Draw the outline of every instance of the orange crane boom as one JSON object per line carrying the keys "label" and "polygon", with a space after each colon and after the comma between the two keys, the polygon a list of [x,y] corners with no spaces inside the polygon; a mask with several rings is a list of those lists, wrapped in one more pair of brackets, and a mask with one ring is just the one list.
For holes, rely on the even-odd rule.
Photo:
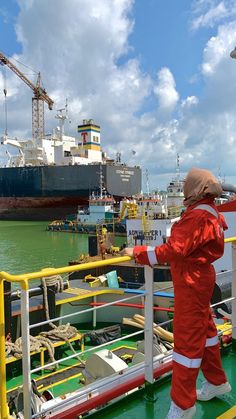
{"label": "orange crane boom", "polygon": [[48,109],[52,110],[54,102],[48,95],[45,89],[41,85],[41,76],[39,72],[38,75],[36,84],[32,83],[8,58],[2,53],[0,51],[0,64],[5,65],[11,69],[15,74],[29,86],[34,93],[32,100],[32,133],[33,139],[42,138],[44,135],[44,102],[48,103]]}

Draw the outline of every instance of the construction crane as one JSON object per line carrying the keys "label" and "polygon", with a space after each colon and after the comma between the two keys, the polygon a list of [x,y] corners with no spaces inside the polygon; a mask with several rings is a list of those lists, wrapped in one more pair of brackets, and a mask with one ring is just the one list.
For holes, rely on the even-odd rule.
{"label": "construction crane", "polygon": [[[48,103],[48,107],[51,111],[53,107],[53,100],[48,96],[46,91],[41,85],[41,78],[40,71],[38,74],[36,84],[32,83],[5,55],[0,52],[0,64],[4,66],[5,65],[11,69],[14,73],[30,87],[34,93],[32,100],[32,134],[33,140],[37,140],[37,138],[44,138],[44,102]],[[5,97],[7,92],[4,91]]]}

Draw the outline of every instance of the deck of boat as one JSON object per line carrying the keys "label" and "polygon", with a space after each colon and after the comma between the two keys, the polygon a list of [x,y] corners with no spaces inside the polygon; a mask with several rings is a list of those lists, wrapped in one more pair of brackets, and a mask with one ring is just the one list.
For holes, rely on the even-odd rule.
{"label": "deck of boat", "polygon": [[[147,391],[143,388],[133,392],[128,396],[110,404],[106,407],[101,408],[97,411],[86,415],[86,417],[108,419],[122,419],[126,417],[130,419],[165,419],[170,405],[170,396],[171,374],[167,374],[155,382],[149,391],[149,395],[153,396],[154,402],[147,398]],[[222,354],[223,365],[229,381],[232,387],[231,393],[213,399],[207,402],[196,402],[197,410],[194,418],[199,419],[232,419],[236,417],[236,376],[235,372],[236,364],[236,352],[233,352],[229,346]],[[80,379],[82,379],[82,364],[76,359],[66,361],[53,374],[46,371],[33,374],[35,380],[40,391],[49,390],[55,397],[67,392],[73,391],[80,386]],[[125,358],[131,357],[135,349],[135,342],[131,340],[124,341],[110,346],[116,354]],[[8,384],[8,396],[14,397],[17,392],[17,387],[22,381],[22,376],[15,376]],[[196,385],[200,387],[204,378],[201,372]],[[69,355],[71,352],[69,347],[63,351],[64,355]]]}
{"label": "deck of boat", "polygon": [[[77,327],[78,333],[75,339],[71,339],[72,345],[68,344],[68,339],[55,343],[55,360],[51,363],[58,368],[52,371],[45,365],[49,359],[50,349],[35,351],[31,356],[31,364],[28,375],[24,374],[21,367],[21,360],[7,360],[7,399],[11,402],[17,399],[17,395],[22,384],[25,388],[25,377],[30,377],[35,380],[37,389],[41,394],[46,390],[50,391],[54,398],[64,399],[65,395],[83,388],[83,365],[91,353],[98,351],[87,331],[107,326],[106,322],[121,324],[123,317],[127,315],[125,308],[116,307],[108,308],[102,315],[102,310],[91,311],[93,307],[97,307],[105,302],[123,304],[125,293],[136,294],[128,298],[142,298],[144,291],[142,290],[97,287],[91,287],[86,283],[74,279],[64,291],[56,296],[56,313],[60,314],[61,319],[67,319],[69,315],[73,325]],[[148,384],[149,398],[147,398],[147,390],[144,386],[144,367],[142,374],[136,375],[128,389],[132,389],[127,398],[121,397],[110,402],[111,393],[121,395],[117,391],[117,382],[110,388],[110,381],[101,385],[98,396],[91,395],[94,388],[97,393],[99,384],[95,382],[89,385],[84,396],[86,407],[78,402],[74,416],[69,413],[65,416],[57,416],[57,411],[53,417],[64,417],[74,419],[82,414],[90,417],[111,418],[150,419],[154,418],[165,419],[170,405],[171,367],[171,351],[168,347],[167,361],[159,361],[158,369],[166,372],[152,385]],[[236,350],[230,346],[222,349],[222,357],[223,365],[232,386],[232,393],[216,398],[208,402],[197,402],[197,409],[196,418],[209,419],[232,419],[236,417],[236,377],[235,373],[236,363]],[[137,349],[136,341],[144,339],[144,330],[130,334],[130,327],[134,329],[134,324],[130,325],[123,322],[121,329],[122,338],[116,339],[106,346],[109,351],[119,352],[119,356],[128,361],[129,366],[135,366],[129,372],[134,370],[137,366],[137,359],[133,361],[132,355]],[[38,320],[39,310],[42,306],[42,296],[38,295],[29,300],[29,310],[32,314],[30,319],[31,327]],[[128,391],[126,387],[129,368],[125,367],[120,374],[111,380],[121,380],[119,391]],[[125,302],[124,306],[130,312],[142,309],[140,302],[135,304]],[[145,320],[145,335],[151,330],[152,322],[151,316],[147,316]],[[19,299],[13,303],[13,314],[19,319],[23,316],[19,316]],[[165,297],[171,298],[171,304],[166,307],[172,307],[174,295],[166,293]],[[204,379],[200,373],[198,380],[198,388]],[[172,317],[172,313],[164,313],[168,318]],[[149,300],[145,298],[146,310]],[[98,411],[92,410],[94,406],[98,407]],[[163,299],[163,292],[159,292],[161,298]],[[21,310],[26,306],[21,303]],[[161,304],[160,309],[166,308]],[[86,411],[87,404],[91,405]],[[150,309],[153,305],[153,301],[151,301]],[[137,386],[142,386],[136,391]],[[25,298],[24,292],[21,298]],[[89,307],[86,311],[83,307]],[[79,356],[73,352],[79,352]],[[104,398],[104,387],[106,397]],[[152,339],[152,334],[148,334]],[[30,398],[28,404],[30,408]]]}
{"label": "deck of boat", "polygon": [[[168,376],[159,380],[153,385],[155,402],[147,400],[144,389],[135,392],[123,399],[95,413],[89,415],[89,417],[107,419],[122,419],[125,417],[131,419],[165,419],[170,405],[170,395],[171,377]],[[228,349],[222,356],[223,366],[229,381],[232,387],[231,393],[213,399],[207,402],[196,402],[197,412],[193,419],[234,419],[236,415],[236,353]],[[202,373],[200,373],[198,378],[197,385],[199,388],[204,380]]]}

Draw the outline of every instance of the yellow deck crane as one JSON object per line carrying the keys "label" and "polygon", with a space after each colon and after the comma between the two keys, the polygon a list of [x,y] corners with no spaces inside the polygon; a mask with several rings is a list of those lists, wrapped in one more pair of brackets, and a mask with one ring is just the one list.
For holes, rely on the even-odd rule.
{"label": "yellow deck crane", "polygon": [[138,208],[137,204],[134,200],[130,201],[125,201],[125,200],[121,202],[121,208],[120,212],[119,221],[121,221],[125,218],[126,214],[128,219],[132,219],[136,218],[137,214],[137,210]]}
{"label": "yellow deck crane", "polygon": [[[41,85],[41,76],[39,71],[36,84],[32,83],[3,53],[0,52],[0,64],[4,66],[5,65],[11,69],[14,73],[30,87],[34,93],[32,100],[32,134],[33,140],[44,137],[44,102],[48,103],[48,109],[52,110],[54,101],[48,96],[46,91]],[[5,97],[7,92],[4,91]]]}

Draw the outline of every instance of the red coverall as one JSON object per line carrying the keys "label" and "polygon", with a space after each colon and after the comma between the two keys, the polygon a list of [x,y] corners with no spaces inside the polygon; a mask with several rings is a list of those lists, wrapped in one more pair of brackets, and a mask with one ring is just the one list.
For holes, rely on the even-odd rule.
{"label": "red coverall", "polygon": [[171,236],[166,243],[157,247],[139,246],[134,247],[134,257],[138,263],[152,265],[170,263],[175,295],[174,306],[174,336],[173,369],[171,396],[172,400],[182,409],[187,409],[193,406],[196,400],[196,381],[200,367],[205,377],[211,384],[218,385],[225,383],[227,379],[221,365],[219,345],[216,328],[211,315],[210,302],[215,282],[215,271],[212,263],[223,255],[224,249],[224,235],[223,230],[227,228],[224,218],[217,210],[212,199],[204,199],[188,207],[179,221],[172,226]]}

